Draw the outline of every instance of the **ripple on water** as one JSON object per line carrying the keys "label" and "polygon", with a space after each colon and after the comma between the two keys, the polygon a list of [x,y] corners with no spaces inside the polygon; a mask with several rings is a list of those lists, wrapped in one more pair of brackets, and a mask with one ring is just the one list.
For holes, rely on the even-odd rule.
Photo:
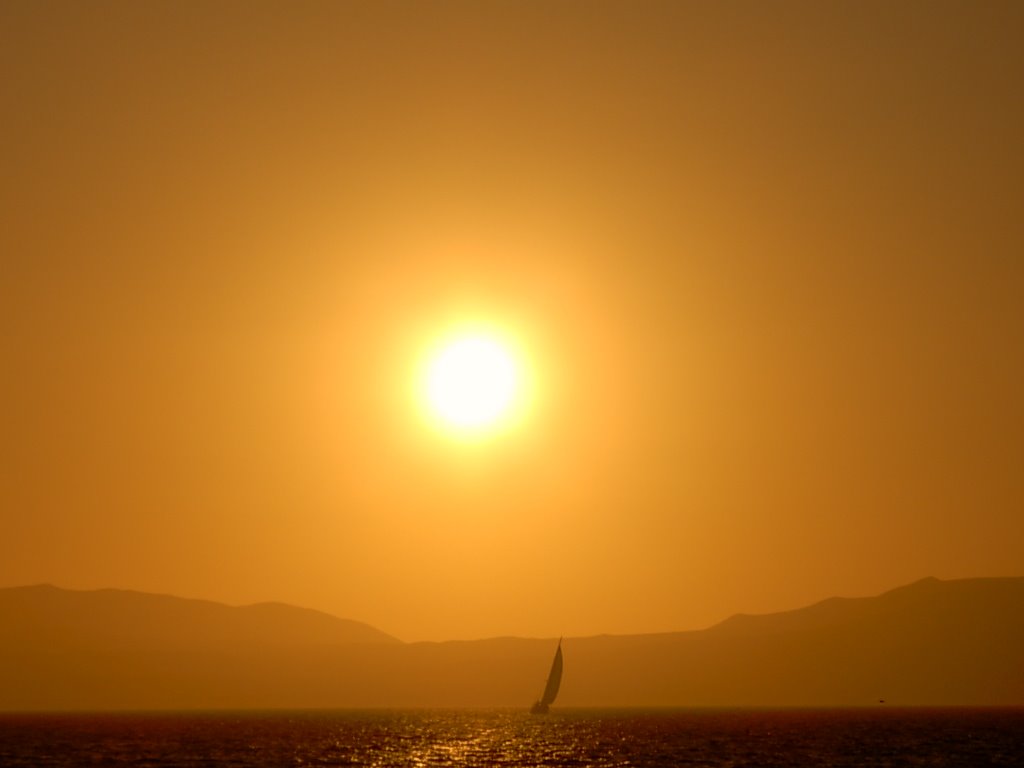
{"label": "ripple on water", "polygon": [[541,718],[512,710],[402,711],[354,711],[47,715],[0,715],[0,766],[62,766],[97,765],[130,766],[422,766],[587,766],[598,768],[633,766],[904,766],[1024,766],[1024,709],[878,709],[855,710],[561,710]]}

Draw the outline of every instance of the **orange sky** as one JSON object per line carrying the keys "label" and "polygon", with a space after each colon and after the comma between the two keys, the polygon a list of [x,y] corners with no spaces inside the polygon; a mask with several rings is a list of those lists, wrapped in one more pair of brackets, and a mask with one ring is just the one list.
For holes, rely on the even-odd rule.
{"label": "orange sky", "polygon": [[[1024,376],[1024,7],[1019,3],[586,2],[63,3],[6,1],[0,7],[0,355],[0,585],[51,582],[71,588],[122,587],[241,603],[277,599],[368,622],[405,640],[637,632],[704,627],[733,613],[785,610],[831,595],[868,595],[923,576],[1021,575],[1024,561]],[[473,447],[427,429],[408,394],[418,354],[451,324],[469,318],[513,329],[536,371],[535,406],[517,430]]]}

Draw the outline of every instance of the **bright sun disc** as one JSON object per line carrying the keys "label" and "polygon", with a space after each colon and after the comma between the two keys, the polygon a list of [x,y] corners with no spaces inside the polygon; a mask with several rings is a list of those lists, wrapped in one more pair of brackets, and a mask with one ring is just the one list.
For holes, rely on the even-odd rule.
{"label": "bright sun disc", "polygon": [[508,350],[495,340],[487,337],[474,336],[459,339],[443,347],[429,365],[426,378],[426,396],[431,409],[444,423],[462,430],[476,430],[492,425],[508,412],[514,401],[518,384],[517,366]]}

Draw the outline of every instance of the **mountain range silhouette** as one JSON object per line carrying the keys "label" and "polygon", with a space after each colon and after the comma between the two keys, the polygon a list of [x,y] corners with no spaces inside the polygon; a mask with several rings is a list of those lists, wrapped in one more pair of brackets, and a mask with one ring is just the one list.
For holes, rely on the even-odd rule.
{"label": "mountain range silhouette", "polygon": [[[42,585],[0,589],[0,710],[59,710],[335,707],[528,706],[543,687],[555,641],[547,639],[497,638],[474,641],[404,643],[368,625],[301,608],[271,603],[243,607],[121,590],[73,591]],[[931,577],[870,598],[832,598],[798,610],[757,616],[737,615],[705,630],[658,634],[564,638],[565,672],[557,706],[812,706],[889,705],[1024,705],[1024,577],[940,581]]]}

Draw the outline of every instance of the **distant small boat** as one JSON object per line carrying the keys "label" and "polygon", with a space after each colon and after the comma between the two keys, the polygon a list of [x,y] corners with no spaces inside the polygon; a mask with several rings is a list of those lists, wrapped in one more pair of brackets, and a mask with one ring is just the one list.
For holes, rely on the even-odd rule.
{"label": "distant small boat", "polygon": [[560,638],[542,697],[531,706],[531,714],[545,714],[549,711],[549,707],[555,700],[559,691],[563,669],[563,658],[561,648],[561,638]]}

